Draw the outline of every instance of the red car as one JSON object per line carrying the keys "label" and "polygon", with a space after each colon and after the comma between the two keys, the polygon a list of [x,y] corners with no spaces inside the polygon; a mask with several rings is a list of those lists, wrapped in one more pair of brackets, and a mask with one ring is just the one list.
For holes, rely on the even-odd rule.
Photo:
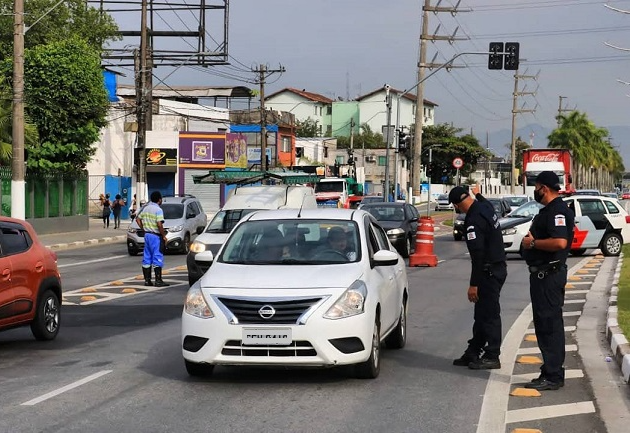
{"label": "red car", "polygon": [[36,340],[53,340],[59,331],[62,293],[61,277],[58,270],[56,254],[40,243],[32,226],[27,221],[0,216],[0,330],[29,325]]}
{"label": "red car", "polygon": [[624,192],[622,195],[622,199],[625,200],[630,199],[630,192]]}

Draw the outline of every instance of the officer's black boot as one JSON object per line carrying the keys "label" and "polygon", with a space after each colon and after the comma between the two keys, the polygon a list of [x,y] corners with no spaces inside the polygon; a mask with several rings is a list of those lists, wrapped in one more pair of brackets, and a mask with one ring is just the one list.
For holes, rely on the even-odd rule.
{"label": "officer's black boot", "polygon": [[162,279],[162,268],[160,267],[154,267],[155,277],[155,286],[157,287],[161,287],[170,286],[170,284],[169,283],[165,283]]}
{"label": "officer's black boot", "polygon": [[149,267],[142,267],[144,279],[144,285],[147,286],[153,286],[153,284],[151,280],[151,268]]}
{"label": "officer's black boot", "polygon": [[453,365],[458,366],[468,366],[470,363],[475,362],[479,359],[479,355],[478,354],[468,350],[465,351],[465,352],[460,358],[453,360]]}

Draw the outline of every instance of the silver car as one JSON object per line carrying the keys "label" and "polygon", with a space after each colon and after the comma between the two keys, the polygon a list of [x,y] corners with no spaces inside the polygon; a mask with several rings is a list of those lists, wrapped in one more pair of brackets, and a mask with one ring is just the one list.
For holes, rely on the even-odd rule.
{"label": "silver car", "polygon": [[[207,218],[198,199],[190,195],[185,196],[163,197],[161,208],[163,209],[165,219],[164,224],[167,233],[166,252],[179,252],[184,254],[188,253],[190,246],[192,236],[202,233],[207,223]],[[127,248],[130,255],[135,256],[144,249],[144,231],[140,229],[135,219],[130,225],[127,232]],[[138,217],[142,217],[143,207],[138,213]]]}
{"label": "silver car", "polygon": [[446,194],[440,194],[436,200],[435,211],[449,210],[453,210],[454,209],[452,203],[449,202],[448,195]]}

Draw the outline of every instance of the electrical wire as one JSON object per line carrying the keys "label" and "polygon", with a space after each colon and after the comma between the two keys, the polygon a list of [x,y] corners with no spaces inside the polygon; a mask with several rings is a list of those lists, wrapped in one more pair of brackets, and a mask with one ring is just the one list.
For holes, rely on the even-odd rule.
{"label": "electrical wire", "polygon": [[494,4],[478,5],[474,5],[474,10],[483,12],[492,11],[501,11],[525,9],[552,8],[557,7],[580,6],[584,6],[596,4],[602,4],[602,0],[591,0],[587,1],[571,0],[549,0],[545,1],[537,1],[518,3],[499,5]]}
{"label": "electrical wire", "polygon": [[467,111],[474,116],[476,116],[488,121],[494,122],[501,121],[505,121],[506,119],[497,118],[493,119],[482,115],[478,112],[471,109],[465,104],[460,101],[451,91],[448,86],[445,85],[440,78],[436,74],[435,78],[440,84],[453,98],[457,103]]}

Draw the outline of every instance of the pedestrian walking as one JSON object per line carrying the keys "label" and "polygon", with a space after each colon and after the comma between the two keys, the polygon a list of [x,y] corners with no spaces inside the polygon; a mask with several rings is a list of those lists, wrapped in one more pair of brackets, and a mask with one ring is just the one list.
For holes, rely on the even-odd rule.
{"label": "pedestrian walking", "polygon": [[153,286],[151,279],[152,273],[152,267],[155,274],[155,286],[160,287],[171,285],[162,281],[162,270],[164,262],[163,256],[166,239],[166,232],[163,225],[164,219],[164,215],[160,206],[162,202],[162,195],[158,190],[151,193],[151,201],[136,218],[140,230],[144,230],[145,234],[144,238],[145,242],[142,264],[142,269],[145,282],[144,286]]}
{"label": "pedestrian walking", "polygon": [[449,191],[449,200],[457,210],[466,214],[465,221],[465,234],[467,246],[471,259],[471,272],[467,294],[469,301],[474,303],[474,322],[472,330],[472,337],[468,342],[468,346],[463,355],[452,362],[457,366],[467,366],[471,369],[497,369],[501,367],[500,358],[500,349],[502,337],[502,328],[499,299],[501,290],[507,276],[506,258],[500,226],[492,205],[479,193],[476,200],[464,187],[458,186]]}
{"label": "pedestrian walking", "polygon": [[134,194],[133,197],[129,212],[129,215],[132,222],[136,218],[137,212],[137,207],[136,194]]}
{"label": "pedestrian walking", "polygon": [[529,281],[535,331],[537,342],[543,358],[540,376],[525,385],[525,387],[540,390],[556,390],[564,385],[565,336],[563,316],[564,294],[567,277],[567,269],[566,262],[573,239],[574,214],[559,195],[560,183],[558,176],[552,171],[543,171],[537,177],[535,181],[534,199],[545,206],[533,220],[529,232],[523,239],[521,244],[530,273]]}
{"label": "pedestrian walking", "polygon": [[120,228],[120,224],[121,214],[122,208],[125,204],[120,194],[117,194],[113,203],[111,207],[114,218],[114,229],[116,229]]}
{"label": "pedestrian walking", "polygon": [[109,199],[110,195],[111,194],[107,193],[102,200],[102,205],[103,207],[102,212],[102,216],[104,227],[105,228],[109,228],[111,209],[111,203]]}

